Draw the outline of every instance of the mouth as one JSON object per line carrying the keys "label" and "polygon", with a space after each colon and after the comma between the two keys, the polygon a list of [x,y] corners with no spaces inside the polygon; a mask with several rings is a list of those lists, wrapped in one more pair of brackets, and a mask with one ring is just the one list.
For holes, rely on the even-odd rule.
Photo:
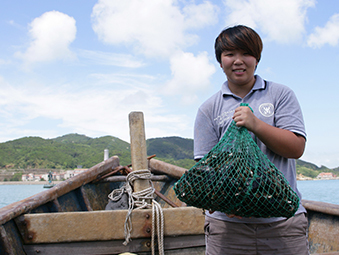
{"label": "mouth", "polygon": [[243,73],[247,70],[245,69],[234,69],[233,72],[238,73]]}

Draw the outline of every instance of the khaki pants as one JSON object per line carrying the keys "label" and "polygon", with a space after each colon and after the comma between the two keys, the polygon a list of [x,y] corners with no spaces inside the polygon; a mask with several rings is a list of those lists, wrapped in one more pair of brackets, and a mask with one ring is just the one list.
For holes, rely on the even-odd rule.
{"label": "khaki pants", "polygon": [[289,219],[277,222],[266,224],[255,224],[235,223],[218,220],[210,217],[206,217],[204,229],[205,229],[206,245],[206,255],[267,255],[309,255],[307,235],[307,227],[308,223],[305,214],[301,213]]}

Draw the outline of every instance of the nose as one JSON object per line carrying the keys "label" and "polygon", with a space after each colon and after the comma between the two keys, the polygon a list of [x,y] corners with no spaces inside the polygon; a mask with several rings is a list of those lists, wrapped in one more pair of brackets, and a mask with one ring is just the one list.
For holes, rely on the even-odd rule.
{"label": "nose", "polygon": [[242,58],[240,57],[242,56],[237,55],[235,59],[234,60],[234,65],[241,65],[243,62]]}

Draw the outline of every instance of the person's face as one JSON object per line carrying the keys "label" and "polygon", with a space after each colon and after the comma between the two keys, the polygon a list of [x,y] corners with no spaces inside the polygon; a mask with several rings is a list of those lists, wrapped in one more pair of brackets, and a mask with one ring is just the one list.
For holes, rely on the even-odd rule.
{"label": "person's face", "polygon": [[255,57],[251,56],[246,52],[242,50],[232,50],[230,51],[224,51],[221,55],[221,61],[220,65],[227,77],[228,82],[230,86],[253,86],[255,81],[254,74],[256,67],[258,63]]}

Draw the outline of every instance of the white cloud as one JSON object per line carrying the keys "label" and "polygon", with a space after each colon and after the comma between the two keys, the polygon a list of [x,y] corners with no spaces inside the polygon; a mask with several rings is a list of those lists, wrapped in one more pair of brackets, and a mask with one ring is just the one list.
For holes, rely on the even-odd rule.
{"label": "white cloud", "polygon": [[183,14],[185,18],[184,23],[185,27],[190,28],[194,28],[199,29],[206,26],[207,25],[212,25],[216,23],[217,22],[216,15],[219,10],[218,8],[209,2],[205,1],[203,3],[198,5],[190,4],[186,5],[183,9]]}
{"label": "white cloud", "polygon": [[329,20],[324,27],[319,27],[318,25],[315,29],[315,32],[310,35],[307,41],[308,46],[314,48],[319,48],[326,44],[328,44],[332,46],[334,46],[338,45],[339,39],[339,14],[334,14]]}
{"label": "white cloud", "polygon": [[[191,129],[186,116],[169,114],[164,108],[162,99],[156,91],[151,86],[147,76],[128,78],[123,76],[114,77],[114,75],[97,75],[97,78],[102,78],[105,83],[120,83],[120,86],[113,86],[103,91],[97,87],[78,91],[74,86],[70,87],[66,85],[56,86],[24,86],[14,87],[0,80],[0,118],[0,140],[4,141],[19,137],[36,135],[50,138],[55,137],[58,128],[63,132],[56,135],[63,135],[66,129],[68,133],[79,133],[94,137],[105,135],[112,135],[129,142],[128,114],[132,111],[143,111],[147,122],[147,136],[151,137],[183,134],[183,131]],[[37,120],[51,121],[59,124],[52,129],[48,123],[50,131],[43,128],[44,123],[38,122],[39,127],[35,127]]]}
{"label": "white cloud", "polygon": [[189,34],[187,30],[199,28],[212,24],[216,18],[216,12],[217,8],[208,2],[197,5],[190,5],[185,7],[182,12],[174,0],[128,0],[120,1],[101,0],[94,6],[92,14],[93,29],[98,36],[100,40],[108,44],[125,44],[132,47],[135,52],[141,54],[154,57],[168,57],[174,52],[184,47],[194,44],[198,38],[197,35]]}
{"label": "white cloud", "polygon": [[78,55],[88,60],[93,64],[116,66],[132,68],[137,68],[143,66],[144,64],[142,61],[131,55],[115,53],[107,52],[96,51],[84,50],[79,50],[79,54]]}
{"label": "white cloud", "polygon": [[168,82],[164,88],[164,93],[172,95],[183,95],[183,101],[188,104],[192,103],[196,98],[196,94],[206,91],[209,88],[210,84],[209,78],[215,73],[215,66],[209,62],[208,56],[206,52],[203,52],[195,56],[191,53],[185,52],[181,52],[173,56],[170,60],[170,65],[173,77],[172,80]]}
{"label": "white cloud", "polygon": [[39,17],[34,19],[30,24],[29,35],[32,38],[27,49],[24,53],[18,52],[17,51],[16,56],[22,58],[27,63],[41,62],[50,61],[58,59],[67,59],[74,58],[74,54],[69,48],[70,44],[75,40],[76,34],[76,22],[74,18],[57,11],[51,11],[43,14]]}
{"label": "white cloud", "polygon": [[238,24],[243,24],[251,27],[255,29],[259,28],[261,30],[268,40],[275,41],[281,43],[289,43],[299,41],[305,33],[305,24],[307,21],[306,13],[308,8],[315,6],[315,0],[286,0],[282,1],[262,0],[224,0],[224,5],[225,3],[227,13],[229,13],[226,18],[226,26],[230,26]]}

